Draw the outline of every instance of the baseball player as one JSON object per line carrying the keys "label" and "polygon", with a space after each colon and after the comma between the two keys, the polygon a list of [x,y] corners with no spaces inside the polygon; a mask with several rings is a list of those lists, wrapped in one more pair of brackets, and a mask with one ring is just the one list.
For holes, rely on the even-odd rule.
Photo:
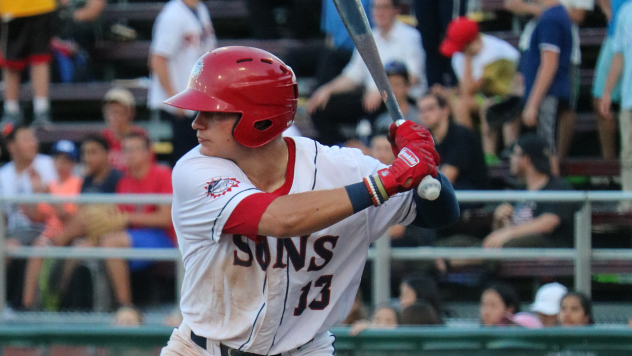
{"label": "baseball player", "polygon": [[[298,91],[293,70],[267,51],[245,47],[224,47],[203,55],[192,69],[187,90],[165,101],[169,105],[199,112],[192,125],[200,144],[180,159],[174,168],[172,217],[185,267],[181,304],[183,322],[173,333],[161,355],[213,355],[217,356],[286,355],[333,355],[335,337],[327,331],[347,315],[354,301],[370,243],[380,238],[391,225],[412,224],[432,228],[447,226],[459,218],[459,210],[450,182],[435,170],[439,159],[428,131],[410,121],[390,130],[398,158],[388,167],[354,149],[324,146],[310,139],[282,137],[281,133],[292,124],[297,107]],[[441,194],[436,201],[422,200],[414,190],[425,175],[432,175],[442,182]]]}

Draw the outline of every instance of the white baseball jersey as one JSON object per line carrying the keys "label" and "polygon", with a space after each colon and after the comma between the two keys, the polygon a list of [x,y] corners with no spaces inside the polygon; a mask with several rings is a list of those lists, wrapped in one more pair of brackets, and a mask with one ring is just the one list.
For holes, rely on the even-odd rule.
{"label": "white baseball jersey", "polygon": [[[329,227],[309,235],[283,239],[262,236],[259,244],[243,236],[221,232],[231,213],[243,198],[260,192],[232,161],[202,155],[197,146],[179,160],[173,171],[174,190],[172,215],[185,268],[181,304],[184,321],[197,335],[219,341],[232,348],[259,354],[276,354],[299,347],[345,318],[353,303],[360,281],[370,243],[382,236],[391,225],[412,223],[416,215],[416,207],[411,192],[396,195],[379,208],[371,207]],[[285,185],[277,191],[290,194],[343,187],[357,182],[386,166],[354,149],[322,146],[310,138],[286,138],[290,152]]]}

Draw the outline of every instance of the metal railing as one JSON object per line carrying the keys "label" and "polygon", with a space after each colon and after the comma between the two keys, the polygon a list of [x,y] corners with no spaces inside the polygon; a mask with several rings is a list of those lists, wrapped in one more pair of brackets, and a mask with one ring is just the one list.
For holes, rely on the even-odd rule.
{"label": "metal railing", "polygon": [[[388,237],[380,239],[375,243],[375,247],[369,250],[368,259],[374,260],[373,299],[374,304],[386,302],[390,299],[390,285],[390,260],[433,260],[437,258],[459,258],[497,260],[558,260],[575,261],[575,288],[590,295],[591,287],[591,260],[632,260],[632,250],[624,249],[605,249],[591,250],[591,202],[617,202],[623,200],[632,200],[632,192],[535,192],[513,191],[463,191],[456,194],[459,202],[492,202],[545,201],[582,203],[582,207],[575,215],[575,248],[546,249],[542,248],[524,249],[513,248],[497,249],[471,248],[439,248],[429,247],[407,248],[391,248]],[[0,296],[5,295],[6,282],[5,263],[7,257],[24,258],[32,257],[104,259],[108,258],[139,259],[175,261],[178,269],[178,275],[176,296],[180,295],[182,281],[184,270],[178,249],[132,249],[59,247],[52,248],[18,247],[3,250],[0,254]],[[4,203],[59,203],[63,202],[113,204],[171,204],[171,196],[147,194],[140,195],[124,194],[119,195],[107,194],[85,194],[73,197],[58,197],[45,194],[36,194],[27,196],[0,197],[0,206]],[[0,246],[4,246],[5,232],[4,219],[0,219]],[[4,308],[4,298],[0,298],[0,314]]]}
{"label": "metal railing", "polygon": [[[34,247],[22,246],[18,247],[3,248],[0,254],[0,297],[0,316],[6,307],[6,261],[7,257],[20,258],[30,258],[34,257],[51,258],[96,259],[118,258],[123,259],[138,259],[158,261],[175,261],[177,278],[176,285],[176,295],[179,301],[184,270],[180,252],[177,248],[165,249],[139,248],[113,248],[91,247]],[[34,194],[26,196],[10,196],[0,197],[0,211],[5,203],[31,204],[38,203],[63,203],[92,204],[129,204],[138,205],[161,204],[171,204],[172,196],[167,194],[83,194],[72,197],[64,197],[45,194]],[[6,232],[5,219],[0,215],[0,248],[5,246]]]}

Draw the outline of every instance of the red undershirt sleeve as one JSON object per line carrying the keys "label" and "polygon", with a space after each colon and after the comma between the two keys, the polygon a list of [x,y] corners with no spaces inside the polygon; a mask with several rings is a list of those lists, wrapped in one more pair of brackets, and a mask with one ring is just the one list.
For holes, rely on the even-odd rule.
{"label": "red undershirt sleeve", "polygon": [[257,237],[258,227],[263,214],[272,201],[278,197],[276,194],[262,193],[257,193],[244,198],[234,209],[224,226],[222,232],[229,234],[237,234],[244,235],[257,243],[258,238]]}

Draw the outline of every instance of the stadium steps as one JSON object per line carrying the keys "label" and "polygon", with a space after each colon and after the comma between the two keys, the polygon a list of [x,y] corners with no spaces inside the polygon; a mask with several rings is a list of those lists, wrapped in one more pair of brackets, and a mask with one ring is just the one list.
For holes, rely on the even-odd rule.
{"label": "stadium steps", "polygon": [[[115,61],[119,61],[140,60],[146,62],[149,55],[151,41],[145,40],[139,40],[137,41],[122,42],[112,41],[104,41],[97,43],[94,56],[94,60],[100,63]],[[320,39],[305,40],[287,39],[266,40],[248,39],[222,39],[218,40],[218,47],[231,46],[249,46],[263,49],[281,58],[286,57],[291,50],[297,50],[302,47],[313,46],[318,46],[325,42]]]}
{"label": "stadium steps", "polygon": [[[153,22],[167,2],[140,2],[138,3],[111,3],[107,5],[102,15],[106,21],[118,21],[122,20],[137,21],[149,21]],[[218,19],[228,20],[245,18],[248,14],[248,10],[245,1],[237,0],[238,1],[215,0],[213,1],[204,1],[213,20]]]}

